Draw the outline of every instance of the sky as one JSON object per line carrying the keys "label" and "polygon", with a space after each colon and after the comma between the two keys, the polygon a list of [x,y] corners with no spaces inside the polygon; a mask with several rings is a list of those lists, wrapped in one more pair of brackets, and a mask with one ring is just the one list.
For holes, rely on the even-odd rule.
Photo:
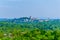
{"label": "sky", "polygon": [[0,0],[0,18],[13,18],[26,17],[26,16],[29,17],[30,16],[38,18],[60,18],[60,0]]}

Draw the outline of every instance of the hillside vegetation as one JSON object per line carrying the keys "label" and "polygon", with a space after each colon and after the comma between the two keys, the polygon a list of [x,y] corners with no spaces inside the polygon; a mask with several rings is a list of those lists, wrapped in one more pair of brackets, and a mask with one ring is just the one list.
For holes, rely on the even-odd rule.
{"label": "hillside vegetation", "polygon": [[26,22],[25,20],[25,22],[21,22],[18,20],[14,19],[14,20],[0,21],[0,40],[60,40],[60,20],[58,19],[50,20],[46,21],[46,20],[41,21],[33,20],[35,21],[30,21]]}

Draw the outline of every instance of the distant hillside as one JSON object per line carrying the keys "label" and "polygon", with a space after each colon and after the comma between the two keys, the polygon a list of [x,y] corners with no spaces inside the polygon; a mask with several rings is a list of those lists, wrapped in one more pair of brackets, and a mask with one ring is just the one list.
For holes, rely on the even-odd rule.
{"label": "distant hillside", "polygon": [[[33,28],[37,28],[43,30],[41,29],[50,30],[48,29],[54,30],[58,28],[60,29],[60,19],[40,19],[28,17],[23,17],[19,18],[9,19],[3,19],[5,18],[0,19],[0,26],[4,27],[4,26],[13,27],[14,25],[17,26],[17,25],[22,27],[23,28],[29,28],[29,29]],[[9,26],[9,25],[10,25],[11,26]]]}

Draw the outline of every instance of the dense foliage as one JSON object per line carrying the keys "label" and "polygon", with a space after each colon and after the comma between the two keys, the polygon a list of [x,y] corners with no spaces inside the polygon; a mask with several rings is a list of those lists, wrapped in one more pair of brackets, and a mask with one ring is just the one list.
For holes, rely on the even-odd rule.
{"label": "dense foliage", "polygon": [[60,29],[59,31],[60,27],[60,21],[58,20],[48,20],[50,21],[37,22],[30,22],[18,23],[5,21],[0,21],[0,40],[60,40]]}

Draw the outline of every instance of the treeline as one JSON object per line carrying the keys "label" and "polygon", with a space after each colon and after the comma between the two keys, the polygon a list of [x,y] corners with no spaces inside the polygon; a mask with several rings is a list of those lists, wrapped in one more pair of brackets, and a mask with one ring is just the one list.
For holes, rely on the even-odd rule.
{"label": "treeline", "polygon": [[26,29],[23,31],[19,30],[21,29],[16,30],[18,29],[13,29],[13,31],[12,29],[9,33],[9,30],[7,30],[8,32],[4,32],[0,30],[0,40],[60,40],[60,30],[54,30],[56,31],[48,30],[49,31],[36,29],[30,31],[27,29]]}
{"label": "treeline", "polygon": [[0,40],[60,40],[60,20],[48,20],[50,21],[37,22],[28,22],[20,23],[12,22],[4,21],[0,21]]}

